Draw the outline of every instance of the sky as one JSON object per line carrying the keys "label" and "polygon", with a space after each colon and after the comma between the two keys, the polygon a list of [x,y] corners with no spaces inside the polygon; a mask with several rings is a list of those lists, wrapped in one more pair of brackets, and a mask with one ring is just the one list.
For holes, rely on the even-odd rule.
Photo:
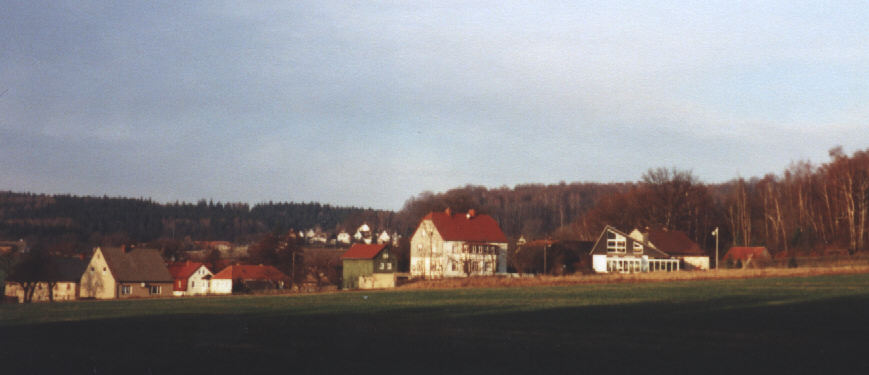
{"label": "sky", "polygon": [[58,194],[142,197],[162,202],[211,200],[226,202],[294,201],[399,210],[406,200],[425,191],[439,192],[469,184],[496,187],[533,183],[637,181],[651,167],[687,169],[702,181],[711,183],[781,172],[795,161],[827,162],[829,149],[841,145],[846,153],[869,148],[869,12],[868,2],[722,1],[677,2],[523,1],[256,1],[161,1],[133,2],[0,0],[0,190]]}

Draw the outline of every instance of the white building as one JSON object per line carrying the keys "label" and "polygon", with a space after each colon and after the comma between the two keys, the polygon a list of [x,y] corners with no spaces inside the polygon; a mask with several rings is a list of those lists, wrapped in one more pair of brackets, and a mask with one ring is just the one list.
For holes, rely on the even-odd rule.
{"label": "white building", "polygon": [[424,278],[463,277],[475,275],[492,275],[498,273],[506,273],[507,261],[507,239],[494,219],[487,215],[478,215],[472,210],[465,214],[454,214],[448,209],[442,212],[432,212],[425,216],[411,238],[411,276]]}

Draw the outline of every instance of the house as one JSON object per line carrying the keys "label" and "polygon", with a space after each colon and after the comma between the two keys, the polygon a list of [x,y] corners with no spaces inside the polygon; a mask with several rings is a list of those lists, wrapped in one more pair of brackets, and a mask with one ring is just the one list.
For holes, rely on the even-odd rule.
{"label": "house", "polygon": [[730,248],[724,255],[722,259],[725,263],[733,265],[738,264],[743,267],[747,266],[750,262],[767,261],[772,258],[766,247],[735,247]]}
{"label": "house", "polygon": [[353,237],[357,242],[363,242],[367,244],[372,244],[372,232],[370,228],[367,224],[363,223],[357,230]]}
{"label": "house", "polygon": [[204,295],[210,293],[210,282],[213,274],[203,263],[186,261],[173,263],[167,267],[174,280],[173,289],[173,296]]}
{"label": "house", "polygon": [[630,236],[641,241],[646,241],[652,246],[664,252],[673,257],[682,261],[681,268],[687,270],[710,270],[710,258],[697,243],[690,239],[685,232],[665,229],[647,229],[645,233],[635,229],[631,232]]}
{"label": "house", "polygon": [[361,244],[357,243],[341,256],[343,264],[343,289],[368,289],[391,288],[395,287],[396,263],[390,252],[391,248],[386,244]]}
{"label": "house", "polygon": [[115,299],[150,297],[167,297],[172,295],[174,280],[158,251],[153,249],[135,249],[127,252],[125,248],[103,248],[97,247],[94,252],[81,278],[80,285],[80,298]]}
{"label": "house", "polygon": [[84,259],[77,257],[63,257],[51,256],[30,264],[24,263],[19,265],[6,280],[5,291],[5,296],[17,299],[19,303],[28,302],[61,301],[77,300],[79,293],[79,282],[87,264]]}
{"label": "house", "polygon": [[449,208],[442,212],[431,212],[422,219],[411,239],[411,277],[433,278],[448,277],[465,277],[475,275],[493,275],[497,273],[506,273],[507,261],[507,239],[496,221],[490,215],[478,215],[473,209],[464,214],[453,213]]}
{"label": "house", "polygon": [[617,272],[643,272],[666,271],[676,271],[680,269],[680,260],[672,257],[649,242],[635,236],[631,236],[613,227],[608,225],[604,229],[594,244],[589,254],[592,259],[591,263],[593,271],[600,273]]}
{"label": "house", "polygon": [[336,237],[336,242],[340,244],[347,245],[351,244],[352,238],[349,233],[345,232],[347,231],[342,230]]}
{"label": "house", "polygon": [[229,294],[233,292],[245,292],[261,290],[284,289],[291,279],[288,276],[273,266],[267,265],[231,265],[216,274],[212,277],[211,290],[211,294]]}
{"label": "house", "polygon": [[377,243],[380,244],[389,243],[391,239],[391,237],[385,229],[378,237],[377,239]]}

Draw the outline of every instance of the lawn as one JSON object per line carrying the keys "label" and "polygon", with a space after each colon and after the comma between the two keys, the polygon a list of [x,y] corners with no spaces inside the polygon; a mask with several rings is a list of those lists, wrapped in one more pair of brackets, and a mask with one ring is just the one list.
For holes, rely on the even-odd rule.
{"label": "lawn", "polygon": [[869,313],[869,274],[806,277],[475,289],[407,290],[288,296],[245,296],[158,300],[110,301],[0,306],[0,374],[35,373],[160,374],[279,373],[400,373],[416,374],[601,372],[606,373],[725,373],[770,371],[776,373],[868,373],[869,331],[865,322]]}

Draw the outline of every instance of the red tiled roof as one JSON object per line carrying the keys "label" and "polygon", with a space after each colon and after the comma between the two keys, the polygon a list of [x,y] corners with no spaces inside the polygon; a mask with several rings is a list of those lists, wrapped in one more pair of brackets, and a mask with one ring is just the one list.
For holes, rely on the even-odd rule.
{"label": "red tiled roof", "polygon": [[357,244],[352,245],[350,249],[344,253],[341,257],[343,259],[371,259],[375,257],[381,250],[387,246],[387,244],[361,244],[357,243]]}
{"label": "red tiled roof", "polygon": [[288,280],[289,277],[274,267],[269,265],[233,265],[227,267],[212,277],[212,279],[230,279],[235,280],[239,279],[244,280],[262,280],[277,281]]}
{"label": "red tiled roof", "polygon": [[699,245],[688,237],[684,232],[675,230],[650,230],[648,234],[648,239],[657,248],[671,255],[706,255]]}
{"label": "red tiled roof", "polygon": [[765,247],[731,247],[723,257],[724,260],[730,259],[735,260],[760,259],[766,259],[770,258],[770,254]]}
{"label": "red tiled roof", "polygon": [[187,262],[179,262],[173,263],[168,266],[168,269],[173,278],[178,279],[187,279],[197,270],[203,265],[203,263],[186,261]]}
{"label": "red tiled roof", "polygon": [[453,214],[446,212],[432,212],[425,216],[422,220],[431,220],[443,239],[447,241],[490,242],[507,242],[507,238],[501,230],[497,223],[491,216],[482,214],[475,215],[457,214]]}

